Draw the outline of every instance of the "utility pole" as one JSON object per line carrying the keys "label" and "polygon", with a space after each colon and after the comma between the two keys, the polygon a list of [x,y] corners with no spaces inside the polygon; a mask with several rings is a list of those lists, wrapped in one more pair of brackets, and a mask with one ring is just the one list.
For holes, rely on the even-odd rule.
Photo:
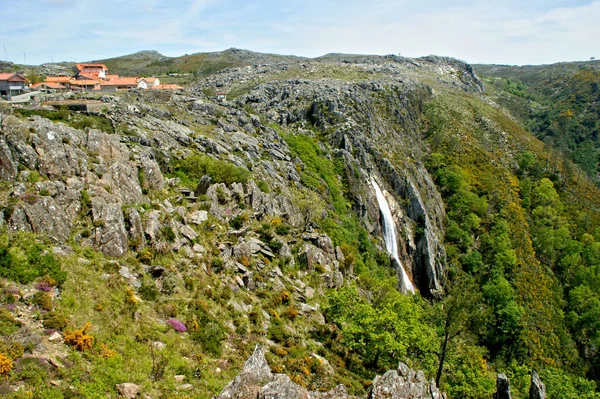
{"label": "utility pole", "polygon": [[21,50],[22,54],[23,52],[24,60],[24,65],[26,65],[26,53],[25,52]]}
{"label": "utility pole", "polygon": [[7,62],[7,54],[6,47],[3,43],[4,51],[5,62],[6,60]]}

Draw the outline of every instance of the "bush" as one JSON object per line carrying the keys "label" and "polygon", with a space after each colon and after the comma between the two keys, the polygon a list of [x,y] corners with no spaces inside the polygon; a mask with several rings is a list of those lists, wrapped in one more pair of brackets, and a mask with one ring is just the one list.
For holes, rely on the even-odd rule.
{"label": "bush", "polygon": [[41,291],[39,291],[34,294],[33,299],[33,303],[39,307],[40,308],[46,311],[51,311],[53,308],[53,304],[51,295],[47,292]]}
{"label": "bush", "polygon": [[12,360],[4,354],[0,352],[0,375],[6,376],[11,371],[13,367]]}
{"label": "bush", "polygon": [[40,277],[47,276],[51,277],[60,287],[66,280],[67,275],[62,269],[59,261],[50,253],[46,252],[47,248],[43,245],[35,241],[31,235],[23,234],[18,234],[7,237],[6,241],[0,239],[0,276],[24,284],[28,284]]}
{"label": "bush", "polygon": [[213,182],[222,183],[229,185],[236,182],[241,183],[246,183],[250,175],[249,171],[243,168],[236,166],[230,162],[216,159],[210,157],[205,155],[194,155],[183,160],[180,164],[176,166],[176,170],[183,173],[184,177],[188,177],[194,179],[200,179],[203,175],[208,175],[212,178]]}
{"label": "bush", "polygon": [[201,327],[191,334],[191,338],[200,344],[203,350],[217,357],[221,355],[222,347],[222,342],[226,336],[226,332],[219,322],[202,309],[198,309],[196,315],[198,320],[197,323]]}
{"label": "bush", "polygon": [[185,332],[187,329],[185,325],[180,321],[176,319],[169,319],[167,322],[167,324],[171,325],[171,326],[175,331],[180,332]]}
{"label": "bush", "polygon": [[66,328],[68,323],[68,319],[65,315],[57,313],[49,313],[45,320],[43,322],[43,327],[47,329],[62,331]]}
{"label": "bush", "polygon": [[87,322],[82,329],[71,331],[67,331],[64,336],[64,343],[71,346],[75,346],[77,350],[82,351],[89,349],[93,346],[94,337],[87,333],[87,330],[91,327],[91,323]]}
{"label": "bush", "polygon": [[6,309],[0,309],[0,336],[7,336],[19,330],[21,323],[12,316],[10,312]]}

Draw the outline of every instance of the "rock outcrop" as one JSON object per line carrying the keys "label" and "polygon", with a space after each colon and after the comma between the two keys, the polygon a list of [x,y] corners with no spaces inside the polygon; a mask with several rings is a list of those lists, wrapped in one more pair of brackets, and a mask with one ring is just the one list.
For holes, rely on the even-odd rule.
{"label": "rock outcrop", "polygon": [[496,386],[496,392],[493,396],[493,399],[511,399],[510,387],[510,383],[508,377],[504,373],[500,373],[497,377]]}
{"label": "rock outcrop", "polygon": [[534,370],[532,373],[529,394],[529,399],[546,399],[546,388],[544,384],[539,377],[538,373]]}
{"label": "rock outcrop", "polygon": [[[286,375],[272,373],[265,358],[263,348],[258,344],[253,353],[246,363],[241,373],[230,383],[225,387],[217,399],[352,399],[342,384],[327,392],[313,392],[295,383]],[[398,369],[389,371],[382,376],[377,376],[374,380],[367,399],[383,399],[387,398],[402,399],[445,399],[446,395],[439,392],[434,381],[427,382],[422,371],[416,372],[401,362]]]}

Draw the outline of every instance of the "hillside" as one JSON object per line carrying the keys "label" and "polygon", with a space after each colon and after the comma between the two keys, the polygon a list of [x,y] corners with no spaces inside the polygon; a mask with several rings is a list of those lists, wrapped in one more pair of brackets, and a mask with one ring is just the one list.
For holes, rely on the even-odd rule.
{"label": "hillside", "polygon": [[198,53],[176,57],[166,57],[155,51],[144,51],[129,55],[108,59],[93,61],[105,64],[111,72],[126,76],[144,76],[161,75],[172,73],[203,75],[214,73],[226,68],[232,68],[263,63],[277,63],[301,59],[300,57],[258,53],[246,50],[232,48],[224,51],[208,53]]}
{"label": "hillside", "polygon": [[598,163],[600,159],[600,145],[598,141],[600,126],[598,122],[600,118],[600,61],[589,61],[537,66],[526,66],[518,67],[487,65],[475,65],[476,72],[488,79],[489,85],[499,90],[496,96],[498,102],[506,106],[527,125],[534,135],[552,146],[575,162],[593,179],[598,182]]}
{"label": "hillside", "polygon": [[[510,377],[512,398],[528,398],[533,368],[546,385],[548,398],[597,398],[600,303],[600,190],[579,169],[529,133],[520,119],[498,103],[504,92],[481,81],[469,64],[446,57],[423,57],[330,55],[314,60],[230,50],[187,59],[200,73],[184,93],[140,91],[101,96],[106,106],[96,115],[38,107],[0,109],[0,276],[1,280],[0,355],[1,393],[19,398],[115,397],[129,387],[151,398],[230,398],[235,393],[265,397],[286,391],[290,396],[382,399],[394,389],[413,398],[440,398],[438,387],[451,398],[490,398],[496,389],[497,372]],[[143,52],[125,59],[123,70],[144,64],[143,74],[175,65],[155,52]],[[226,91],[227,101],[217,102],[215,91]]]}

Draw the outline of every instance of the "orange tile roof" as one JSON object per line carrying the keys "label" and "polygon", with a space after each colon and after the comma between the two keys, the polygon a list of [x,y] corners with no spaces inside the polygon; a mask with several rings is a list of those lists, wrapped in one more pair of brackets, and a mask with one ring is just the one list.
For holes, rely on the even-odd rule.
{"label": "orange tile roof", "polygon": [[82,86],[89,86],[99,84],[100,82],[96,80],[86,79],[76,80],[78,79],[72,79],[70,82],[71,85]]}
{"label": "orange tile roof", "polygon": [[0,73],[0,80],[7,81],[26,81],[26,78],[17,74],[11,73]]}
{"label": "orange tile roof", "polygon": [[138,79],[138,82],[142,80],[144,80],[149,83],[153,83],[158,79],[155,77],[142,77]]}
{"label": "orange tile roof", "polygon": [[109,75],[108,73],[105,77],[106,80],[114,79],[118,79],[119,77],[119,75],[115,74]]}
{"label": "orange tile roof", "polygon": [[101,83],[103,85],[112,86],[110,85],[120,86],[124,86],[128,85],[137,86],[137,78],[131,77],[124,77],[122,78],[118,78],[107,80]]}
{"label": "orange tile roof", "polygon": [[52,89],[65,89],[66,87],[58,83],[54,82],[40,82],[35,84],[34,84],[30,87],[33,88],[37,88],[43,85],[44,86],[45,86]]}
{"label": "orange tile roof", "polygon": [[175,90],[182,89],[184,88],[180,86],[175,84],[158,84],[160,85],[152,86],[151,89],[158,89],[158,90],[162,89],[166,89]]}
{"label": "orange tile roof", "polygon": [[69,83],[72,78],[68,76],[46,76],[45,81],[46,82],[66,83]]}
{"label": "orange tile roof", "polygon": [[93,79],[97,79],[99,76],[99,72],[80,72],[78,75],[78,77],[84,77]]}
{"label": "orange tile roof", "polygon": [[80,71],[87,68],[99,69],[108,70],[108,68],[103,64],[83,63],[85,64],[76,64],[75,67]]}

